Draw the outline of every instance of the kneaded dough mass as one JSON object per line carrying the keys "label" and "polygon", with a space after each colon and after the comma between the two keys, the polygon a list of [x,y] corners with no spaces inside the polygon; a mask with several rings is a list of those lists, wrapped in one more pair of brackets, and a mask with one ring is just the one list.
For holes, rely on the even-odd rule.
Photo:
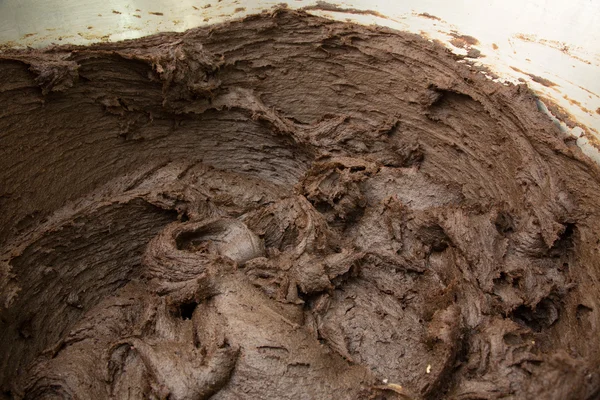
{"label": "kneaded dough mass", "polygon": [[7,398],[122,399],[596,399],[600,394],[600,254],[599,170],[539,109],[528,87],[493,82],[441,46],[411,34],[332,21],[281,9],[221,25],[117,43],[0,52],[0,377],[2,396]]}

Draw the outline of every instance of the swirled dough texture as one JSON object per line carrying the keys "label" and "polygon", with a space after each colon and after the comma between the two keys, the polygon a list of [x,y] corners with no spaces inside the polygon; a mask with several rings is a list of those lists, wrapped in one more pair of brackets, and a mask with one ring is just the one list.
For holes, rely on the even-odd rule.
{"label": "swirled dough texture", "polygon": [[600,286],[598,168],[537,109],[535,98],[525,86],[495,84],[436,44],[406,33],[330,21],[299,12],[279,10],[223,25],[117,43],[0,53],[0,292],[0,381],[6,398],[117,399],[537,399],[594,399],[599,397]]}

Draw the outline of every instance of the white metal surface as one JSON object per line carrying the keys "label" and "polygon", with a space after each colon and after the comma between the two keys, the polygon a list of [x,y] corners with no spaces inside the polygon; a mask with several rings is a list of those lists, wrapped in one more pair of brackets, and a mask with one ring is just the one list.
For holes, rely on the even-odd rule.
{"label": "white metal surface", "polygon": [[[475,47],[481,54],[475,59],[506,81],[526,81],[538,95],[553,102],[569,113],[580,127],[573,129],[562,126],[579,138],[577,143],[590,155],[600,163],[600,153],[589,142],[600,142],[600,2],[595,0],[449,0],[348,0],[333,2],[339,10],[332,10],[331,3],[319,3],[323,10],[315,9],[310,13],[340,20],[348,20],[364,24],[376,24],[417,33],[431,39],[440,41],[457,53],[476,55]],[[282,0],[259,0],[251,1],[229,0],[76,0],[0,0],[0,48],[29,46],[40,47],[52,44],[87,44],[99,41],[114,41],[139,37],[163,31],[183,31],[190,28],[238,18],[282,4]],[[316,1],[298,0],[287,0],[288,7],[296,9],[316,5]],[[477,45],[468,37],[468,43],[456,38],[461,35],[468,35],[477,39]],[[355,10],[371,10],[375,13],[361,14]]]}

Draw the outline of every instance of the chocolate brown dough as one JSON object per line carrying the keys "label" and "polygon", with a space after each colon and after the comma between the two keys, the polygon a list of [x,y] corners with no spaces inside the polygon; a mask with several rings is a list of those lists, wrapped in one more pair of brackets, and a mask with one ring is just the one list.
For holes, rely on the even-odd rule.
{"label": "chocolate brown dough", "polygon": [[536,99],[526,87],[492,82],[437,44],[407,33],[330,21],[299,12],[279,10],[222,25],[117,43],[0,52],[0,381],[4,398],[117,399],[597,399],[600,395],[600,228],[599,169],[537,109]]}

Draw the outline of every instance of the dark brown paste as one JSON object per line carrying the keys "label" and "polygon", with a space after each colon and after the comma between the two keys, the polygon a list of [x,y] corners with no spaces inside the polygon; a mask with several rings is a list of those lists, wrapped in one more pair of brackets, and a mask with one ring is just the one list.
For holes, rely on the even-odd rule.
{"label": "dark brown paste", "polygon": [[221,25],[127,42],[0,52],[0,383],[5,398],[115,399],[597,399],[600,392],[600,235],[599,169],[536,107],[536,99],[526,87],[492,82],[437,44],[407,33],[330,21],[299,12],[279,10]]}

